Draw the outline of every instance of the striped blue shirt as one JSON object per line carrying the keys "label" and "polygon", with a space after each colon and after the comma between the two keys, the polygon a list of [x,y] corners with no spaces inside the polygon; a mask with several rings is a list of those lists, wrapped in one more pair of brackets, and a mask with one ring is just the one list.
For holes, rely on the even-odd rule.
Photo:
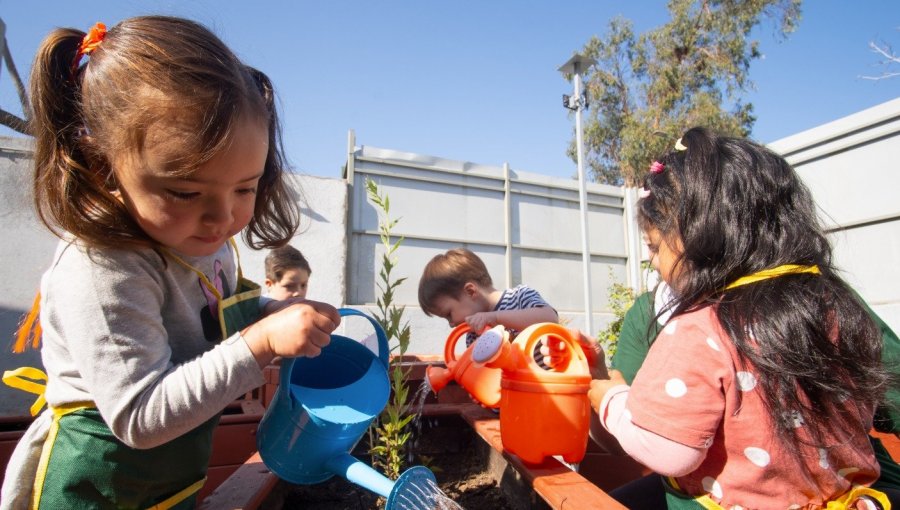
{"label": "striped blue shirt", "polygon": [[[498,302],[493,311],[516,310],[550,306],[535,289],[524,285],[519,285],[511,289],[504,290]],[[473,332],[467,333],[466,343],[467,347],[476,340],[478,335]],[[512,329],[506,329],[510,334],[510,338],[514,338],[520,332]]]}

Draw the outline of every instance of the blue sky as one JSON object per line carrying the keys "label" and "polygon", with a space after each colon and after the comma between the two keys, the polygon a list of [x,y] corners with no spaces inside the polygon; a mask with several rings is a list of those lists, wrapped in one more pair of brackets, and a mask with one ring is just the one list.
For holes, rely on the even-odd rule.
{"label": "blue sky", "polygon": [[[129,0],[35,1],[0,0],[0,16],[6,24],[6,37],[19,72],[26,78],[34,52],[43,36],[56,25],[87,29],[98,20],[111,25],[128,16],[159,13],[190,17],[212,28],[242,59],[271,75],[280,97],[287,157],[300,173],[337,178],[346,159],[347,131],[355,129],[358,145],[368,145],[499,166],[506,161],[515,170],[572,178],[576,165],[564,154],[575,124],[561,105],[561,95],[573,89],[556,69],[593,36],[604,33],[610,19],[618,14],[632,20],[638,33],[659,25],[668,19],[663,0],[631,1],[572,0],[560,2],[530,0],[386,1],[258,1],[170,0],[154,2]],[[771,23],[757,32],[765,58],[753,63],[750,74],[757,89],[745,95],[754,105],[757,119],[752,136],[767,143],[900,96],[900,79],[866,81],[859,76],[880,74],[879,57],[868,48],[870,41],[885,41],[900,49],[900,3],[896,0],[807,0],[798,30],[785,40],[775,40]],[[5,69],[0,70],[0,107],[18,112],[18,100]]]}

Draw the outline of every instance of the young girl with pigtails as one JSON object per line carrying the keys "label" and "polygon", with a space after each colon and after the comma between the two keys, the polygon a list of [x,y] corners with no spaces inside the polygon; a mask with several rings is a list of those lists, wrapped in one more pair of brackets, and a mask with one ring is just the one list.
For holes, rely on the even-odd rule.
{"label": "young girl with pigtails", "polygon": [[868,487],[879,477],[879,467],[867,435],[889,381],[881,362],[882,337],[871,318],[833,265],[831,248],[817,219],[812,196],[785,159],[750,141],[716,135],[699,127],[685,133],[673,150],[651,164],[638,205],[638,216],[663,280],[674,290],[674,306],[630,386],[615,369],[609,380],[593,380],[589,397],[603,425],[630,455],[659,474],[631,486],[639,495],[629,494],[627,485],[615,496],[643,508],[778,508],[782,509],[891,508],[886,494]]}
{"label": "young girl with pigtails", "polygon": [[73,29],[57,29],[44,40],[34,62],[31,85],[35,204],[41,220],[61,239],[51,264],[42,278],[36,307],[20,332],[20,343],[39,338],[46,377],[34,368],[4,373],[4,382],[38,393],[47,405],[22,438],[9,463],[0,500],[3,508],[191,508],[205,479],[213,429],[224,406],[263,383],[262,369],[276,356],[316,356],[341,318],[328,304],[297,300],[260,304],[259,287],[243,278],[233,237],[242,231],[247,244],[256,249],[283,246],[293,235],[300,217],[283,180],[284,164],[272,86],[264,74],[242,63],[212,32],[193,22],[178,18],[149,16],[127,19],[107,30],[100,22],[87,34]]}

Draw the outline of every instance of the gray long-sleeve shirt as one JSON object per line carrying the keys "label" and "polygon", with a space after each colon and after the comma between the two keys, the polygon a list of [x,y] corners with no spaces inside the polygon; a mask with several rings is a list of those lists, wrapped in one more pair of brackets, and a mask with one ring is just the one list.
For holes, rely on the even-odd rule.
{"label": "gray long-sleeve shirt", "polygon": [[[221,342],[215,306],[196,273],[150,250],[87,250],[77,243],[61,241],[51,266],[41,280],[42,359],[49,378],[46,391],[47,404],[52,407],[67,403],[93,401],[115,436],[133,448],[150,448],[168,442],[208,420],[237,397],[264,383],[262,372],[244,340],[237,333]],[[30,491],[34,473],[30,465],[45,426],[39,417],[18,448],[9,465],[3,489],[3,506]],[[233,293],[237,282],[234,255],[228,243],[209,257],[183,257],[186,262],[203,272],[225,297]]]}

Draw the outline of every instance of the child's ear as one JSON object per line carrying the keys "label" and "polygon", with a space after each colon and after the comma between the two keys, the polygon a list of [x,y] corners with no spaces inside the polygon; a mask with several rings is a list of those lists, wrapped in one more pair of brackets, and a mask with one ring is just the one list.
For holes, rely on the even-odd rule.
{"label": "child's ear", "polygon": [[473,282],[467,282],[463,288],[464,293],[470,298],[474,298],[480,294],[480,290],[478,286]]}
{"label": "child's ear", "polygon": [[271,280],[272,279],[267,278],[265,280],[265,285],[267,289],[269,289],[276,283]]}

